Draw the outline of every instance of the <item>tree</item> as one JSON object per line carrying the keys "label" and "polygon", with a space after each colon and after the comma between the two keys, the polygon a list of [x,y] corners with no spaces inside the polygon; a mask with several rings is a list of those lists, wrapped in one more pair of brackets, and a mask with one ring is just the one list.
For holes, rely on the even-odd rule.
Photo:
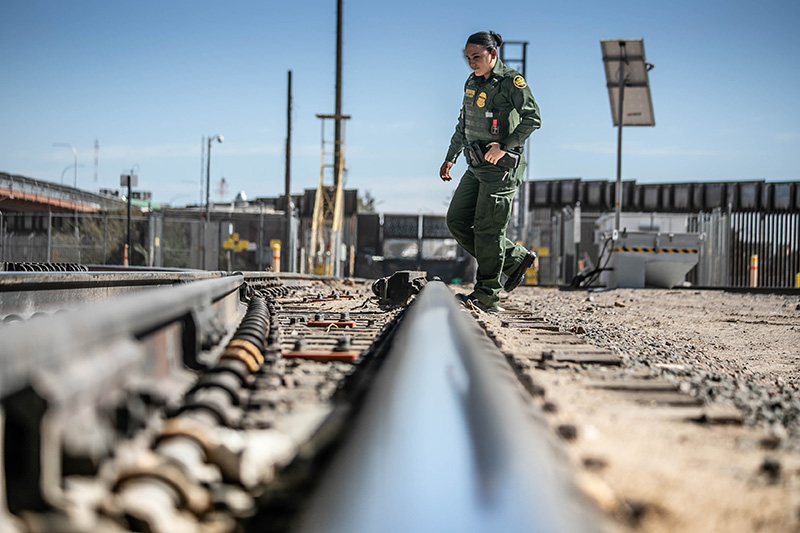
{"label": "tree", "polygon": [[372,195],[370,190],[366,190],[363,196],[358,197],[358,212],[363,213],[376,213],[376,200]]}

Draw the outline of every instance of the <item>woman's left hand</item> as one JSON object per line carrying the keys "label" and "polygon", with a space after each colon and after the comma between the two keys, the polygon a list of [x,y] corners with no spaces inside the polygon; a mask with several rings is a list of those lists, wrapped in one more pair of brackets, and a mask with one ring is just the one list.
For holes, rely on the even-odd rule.
{"label": "woman's left hand", "polygon": [[494,142],[486,145],[491,149],[485,154],[484,159],[488,162],[496,165],[497,161],[507,153],[501,149],[499,143]]}

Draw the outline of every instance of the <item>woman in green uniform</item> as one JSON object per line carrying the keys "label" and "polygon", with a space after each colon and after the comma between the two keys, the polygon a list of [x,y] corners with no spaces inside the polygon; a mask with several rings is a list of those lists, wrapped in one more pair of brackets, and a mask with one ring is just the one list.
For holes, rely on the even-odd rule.
{"label": "woman in green uniform", "polygon": [[[463,150],[469,166],[456,188],[447,213],[447,221],[450,231],[459,244],[477,260],[478,265],[475,285],[472,294],[459,296],[464,304],[488,312],[497,312],[500,289],[511,291],[521,283],[525,272],[535,261],[536,254],[509,240],[505,235],[510,216],[513,198],[521,182],[525,164],[521,149],[529,135],[541,125],[539,109],[525,80],[518,72],[504,65],[497,55],[503,41],[500,35],[493,32],[479,32],[470,36],[465,47],[465,55],[472,72],[465,84],[461,113],[444,162],[439,170],[442,181],[451,181],[450,169]],[[508,278],[503,286],[500,281],[503,272]]]}

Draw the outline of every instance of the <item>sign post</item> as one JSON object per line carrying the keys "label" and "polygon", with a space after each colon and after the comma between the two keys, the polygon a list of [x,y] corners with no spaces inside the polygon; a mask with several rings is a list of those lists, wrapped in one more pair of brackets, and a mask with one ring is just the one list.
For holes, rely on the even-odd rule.
{"label": "sign post", "polygon": [[[616,241],[620,236],[621,215],[623,196],[621,172],[622,158],[622,130],[624,125],[639,126],[654,126],[655,122],[649,86],[648,73],[654,66],[645,62],[645,57],[643,39],[616,39],[600,41],[613,123],[618,127],[617,144],[617,167],[615,191],[615,223],[611,241]],[[617,287],[618,257],[612,246],[614,276],[613,289]]]}
{"label": "sign post", "polygon": [[617,169],[615,195],[615,231],[619,234],[622,197],[621,168],[622,158],[622,125],[639,126],[654,126],[655,122],[649,86],[648,72],[653,69],[653,65],[645,62],[645,57],[643,39],[615,39],[601,41],[601,47],[613,122],[618,128]]}

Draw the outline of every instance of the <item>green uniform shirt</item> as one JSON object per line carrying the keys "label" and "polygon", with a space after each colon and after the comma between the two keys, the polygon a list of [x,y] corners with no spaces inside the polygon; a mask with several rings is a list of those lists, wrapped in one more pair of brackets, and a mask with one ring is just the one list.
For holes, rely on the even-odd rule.
{"label": "green uniform shirt", "polygon": [[498,142],[508,148],[522,147],[529,135],[542,125],[538,106],[525,80],[517,71],[506,66],[498,58],[489,78],[476,77],[474,73],[470,75],[465,84],[464,98],[460,116],[447,153],[446,161],[455,162],[458,155],[468,143],[475,141]]}

